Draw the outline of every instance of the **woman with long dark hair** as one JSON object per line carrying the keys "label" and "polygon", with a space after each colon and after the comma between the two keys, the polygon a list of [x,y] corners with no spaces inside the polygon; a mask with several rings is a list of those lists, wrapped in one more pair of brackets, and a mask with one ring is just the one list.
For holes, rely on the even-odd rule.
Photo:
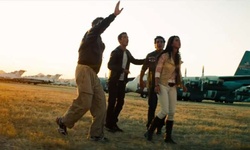
{"label": "woman with long dark hair", "polygon": [[176,144],[176,142],[172,140],[172,131],[173,127],[175,110],[176,106],[177,98],[177,87],[182,87],[185,92],[186,88],[182,85],[181,76],[181,63],[182,63],[180,54],[179,49],[181,46],[180,40],[178,36],[171,36],[168,40],[167,46],[166,47],[164,51],[159,55],[157,64],[155,72],[155,92],[157,93],[159,104],[160,102],[161,109],[153,120],[148,130],[145,134],[146,139],[150,141],[151,141],[153,136],[154,131],[158,125],[165,117],[166,115],[166,132],[164,140],[167,144],[168,143]]}

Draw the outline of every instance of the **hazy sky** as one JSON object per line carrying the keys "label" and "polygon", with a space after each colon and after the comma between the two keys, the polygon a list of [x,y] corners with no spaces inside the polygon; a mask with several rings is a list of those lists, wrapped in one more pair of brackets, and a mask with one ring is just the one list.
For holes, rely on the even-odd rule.
{"label": "hazy sky", "polygon": [[[127,32],[129,37],[129,43],[128,48],[134,57],[140,59],[145,58],[148,53],[154,50],[154,38],[158,35],[163,36],[166,40],[173,35],[177,35],[180,37],[182,46],[180,50],[183,62],[182,73],[187,67],[187,76],[200,76],[203,64],[205,67],[205,75],[234,75],[234,74],[245,51],[250,49],[250,0],[121,0],[120,7],[125,8],[122,12],[102,35],[102,38],[106,46],[103,56],[103,63],[99,75],[101,78],[108,74],[107,64],[111,51],[118,46],[117,35],[122,32]],[[6,1],[0,0],[0,16],[1,20],[0,27],[0,69],[9,72],[16,70],[23,69],[28,71],[22,75],[34,75],[39,73],[48,74],[54,74],[58,73],[62,74],[62,78],[73,78],[78,57],[78,49],[82,38],[84,34],[91,26],[92,20],[99,16],[106,17],[113,12],[117,0],[26,0],[10,0]],[[130,68],[130,77],[137,76],[140,72],[141,66],[137,66],[132,64]]]}

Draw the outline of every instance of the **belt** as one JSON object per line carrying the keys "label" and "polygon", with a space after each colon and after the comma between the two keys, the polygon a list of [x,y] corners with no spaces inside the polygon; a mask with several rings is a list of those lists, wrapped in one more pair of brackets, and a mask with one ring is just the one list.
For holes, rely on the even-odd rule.
{"label": "belt", "polygon": [[171,87],[175,86],[177,84],[169,82],[168,85]]}

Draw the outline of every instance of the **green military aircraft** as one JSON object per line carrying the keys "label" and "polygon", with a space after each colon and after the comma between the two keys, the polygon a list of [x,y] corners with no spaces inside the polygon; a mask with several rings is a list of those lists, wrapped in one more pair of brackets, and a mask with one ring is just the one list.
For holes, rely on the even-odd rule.
{"label": "green military aircraft", "polygon": [[215,102],[219,102],[232,103],[236,101],[244,101],[249,100],[250,94],[250,51],[246,51],[236,71],[234,76],[204,76],[204,68],[203,66],[202,72],[202,76],[200,77],[183,77],[183,82],[186,87],[187,87],[188,91],[189,92],[184,92],[180,89],[178,89],[178,100],[188,100],[201,102],[203,100],[214,100]]}

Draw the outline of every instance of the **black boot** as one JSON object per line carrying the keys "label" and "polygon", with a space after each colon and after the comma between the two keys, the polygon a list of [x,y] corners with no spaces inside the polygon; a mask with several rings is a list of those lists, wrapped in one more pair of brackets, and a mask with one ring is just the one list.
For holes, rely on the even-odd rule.
{"label": "black boot", "polygon": [[174,144],[178,144],[176,142],[172,140],[172,133],[173,125],[174,121],[167,120],[166,123],[166,133],[164,141],[167,143]]}
{"label": "black boot", "polygon": [[165,124],[165,117],[162,119],[160,119],[159,125],[158,125],[156,133],[157,135],[161,135],[162,133],[162,128]]}
{"label": "black boot", "polygon": [[152,119],[150,122],[149,119],[146,125],[147,131],[149,129],[151,122],[152,124]]}
{"label": "black boot", "polygon": [[152,122],[149,127],[147,131],[144,135],[147,140],[150,141],[152,140],[153,134],[155,130],[159,124],[161,119],[160,119],[156,116],[152,121]]}

